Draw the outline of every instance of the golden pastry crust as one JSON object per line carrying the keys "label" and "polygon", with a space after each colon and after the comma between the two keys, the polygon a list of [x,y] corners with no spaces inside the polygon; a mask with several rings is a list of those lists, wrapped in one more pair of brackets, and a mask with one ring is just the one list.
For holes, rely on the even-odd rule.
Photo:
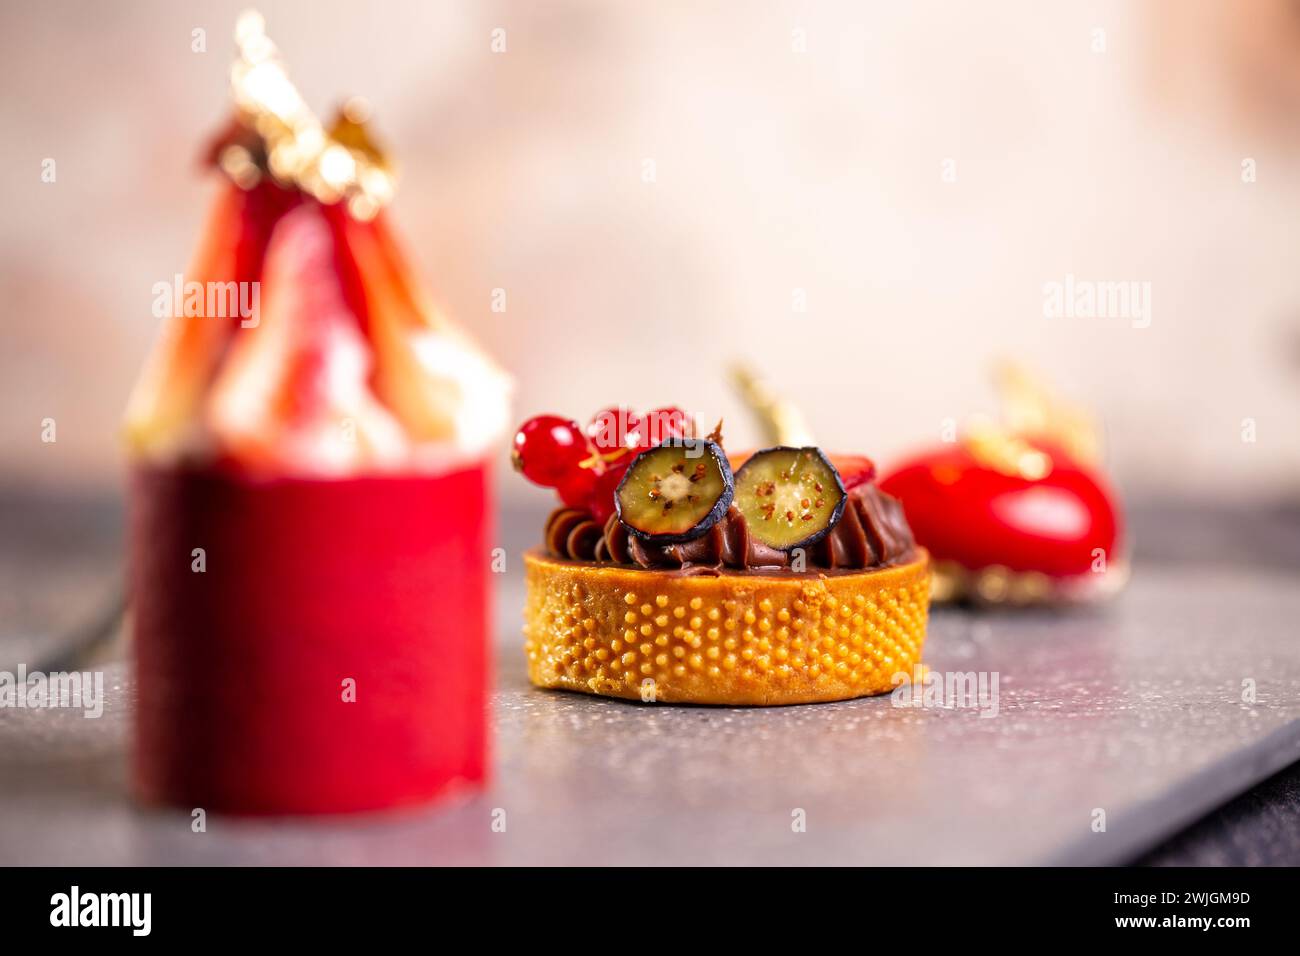
{"label": "golden pastry crust", "polygon": [[921,659],[929,605],[928,556],[920,549],[916,560],[905,565],[857,572],[692,575],[558,559],[537,551],[526,552],[525,648],[530,679],[538,686],[648,701],[727,705],[779,705],[840,700],[892,691],[895,673],[910,674]]}

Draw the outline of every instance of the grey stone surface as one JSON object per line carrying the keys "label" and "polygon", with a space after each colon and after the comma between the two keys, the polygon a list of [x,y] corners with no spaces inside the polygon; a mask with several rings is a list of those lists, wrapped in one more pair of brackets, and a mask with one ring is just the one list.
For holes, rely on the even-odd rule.
{"label": "grey stone surface", "polygon": [[[348,819],[260,822],[209,821],[206,833],[192,833],[188,813],[139,809],[127,797],[123,760],[133,683],[123,664],[108,665],[111,698],[104,718],[88,721],[74,711],[0,711],[0,863],[430,863],[1095,863],[1127,861],[1300,756],[1300,590],[1287,569],[1139,565],[1130,589],[1108,608],[1069,613],[981,614],[949,609],[935,614],[925,657],[934,670],[999,674],[998,714],[983,717],[979,708],[899,708],[887,697],[827,705],[773,709],[687,708],[619,702],[533,689],[524,680],[517,625],[521,597],[518,579],[509,575],[499,595],[500,671],[495,701],[495,781],[486,793],[438,808]],[[505,809],[506,832],[492,832],[495,808]],[[1242,702],[1244,680],[1255,681],[1256,701]],[[796,810],[806,816],[806,833],[791,829]],[[1091,829],[1098,810],[1105,811],[1106,832]]]}
{"label": "grey stone surface", "polygon": [[1136,863],[1146,866],[1300,866],[1300,765],[1293,765],[1262,784],[1232,801],[1225,807],[1160,845],[1139,859]]}

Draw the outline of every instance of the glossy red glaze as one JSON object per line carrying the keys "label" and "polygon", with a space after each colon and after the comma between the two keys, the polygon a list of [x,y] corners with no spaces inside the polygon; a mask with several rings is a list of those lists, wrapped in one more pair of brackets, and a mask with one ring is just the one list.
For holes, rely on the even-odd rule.
{"label": "glossy red glaze", "polygon": [[[488,469],[478,466],[443,475],[318,481],[293,479],[259,480],[224,472],[136,469],[132,476],[131,552],[137,698],[134,765],[136,787],[147,800],[234,814],[320,814],[410,805],[485,778],[489,568]],[[195,548],[204,548],[205,571],[192,571]],[[343,699],[346,679],[355,680],[355,702]]]}
{"label": "glossy red glaze", "polygon": [[1060,450],[1038,444],[1053,460],[1052,470],[1037,481],[1003,473],[980,462],[967,446],[954,443],[915,457],[888,472],[879,482],[881,489],[900,500],[917,541],[926,547],[936,561],[951,560],[971,570],[998,564],[1016,571],[1038,571],[1054,577],[1068,577],[1090,572],[1100,548],[1109,562],[1121,557],[1122,523],[1118,500],[1099,473],[1076,463]]}

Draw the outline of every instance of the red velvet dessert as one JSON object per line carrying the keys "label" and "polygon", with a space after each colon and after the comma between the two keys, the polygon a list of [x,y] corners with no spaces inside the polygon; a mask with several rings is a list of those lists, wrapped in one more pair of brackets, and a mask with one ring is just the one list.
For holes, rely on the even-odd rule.
{"label": "red velvet dessert", "polygon": [[959,439],[910,456],[882,476],[880,489],[900,500],[917,538],[933,555],[934,599],[1005,605],[1030,605],[1087,602],[1111,595],[1127,581],[1127,564],[1120,501],[1100,466],[1096,430],[1087,413],[1064,404],[1023,371],[1006,366],[999,377],[1005,410],[1003,421],[976,420]]}
{"label": "red velvet dessert", "polygon": [[242,54],[232,73],[238,118],[212,151],[225,177],[194,261],[131,400],[126,423],[131,452],[131,584],[138,697],[134,755],[136,787],[145,800],[240,815],[334,813],[413,804],[484,779],[490,541],[487,454],[506,426],[508,380],[453,324],[426,305],[381,209],[391,195],[392,175],[354,112],[325,131],[296,94],[257,19],[244,18],[238,32]]}

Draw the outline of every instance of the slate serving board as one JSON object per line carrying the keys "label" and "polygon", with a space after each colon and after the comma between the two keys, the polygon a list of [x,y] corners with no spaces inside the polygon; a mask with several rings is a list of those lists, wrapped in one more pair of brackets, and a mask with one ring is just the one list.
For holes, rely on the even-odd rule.
{"label": "slate serving board", "polygon": [[[1287,569],[1139,565],[1129,590],[1108,608],[1072,613],[986,614],[940,609],[933,617],[926,662],[937,672],[998,673],[998,708],[897,707],[889,697],[826,705],[775,709],[689,708],[610,701],[532,689],[524,677],[518,634],[521,583],[509,573],[498,595],[499,685],[494,697],[496,778],[489,792],[432,809],[323,821],[235,822],[209,819],[206,832],[193,833],[189,814],[138,809],[128,798],[123,764],[134,687],[125,664],[109,664],[107,713],[90,721],[71,711],[0,710],[0,863],[469,863],[1007,864],[1124,862],[1300,756],[1300,590]],[[1254,681],[1254,701],[1243,700],[1243,681]]]}

